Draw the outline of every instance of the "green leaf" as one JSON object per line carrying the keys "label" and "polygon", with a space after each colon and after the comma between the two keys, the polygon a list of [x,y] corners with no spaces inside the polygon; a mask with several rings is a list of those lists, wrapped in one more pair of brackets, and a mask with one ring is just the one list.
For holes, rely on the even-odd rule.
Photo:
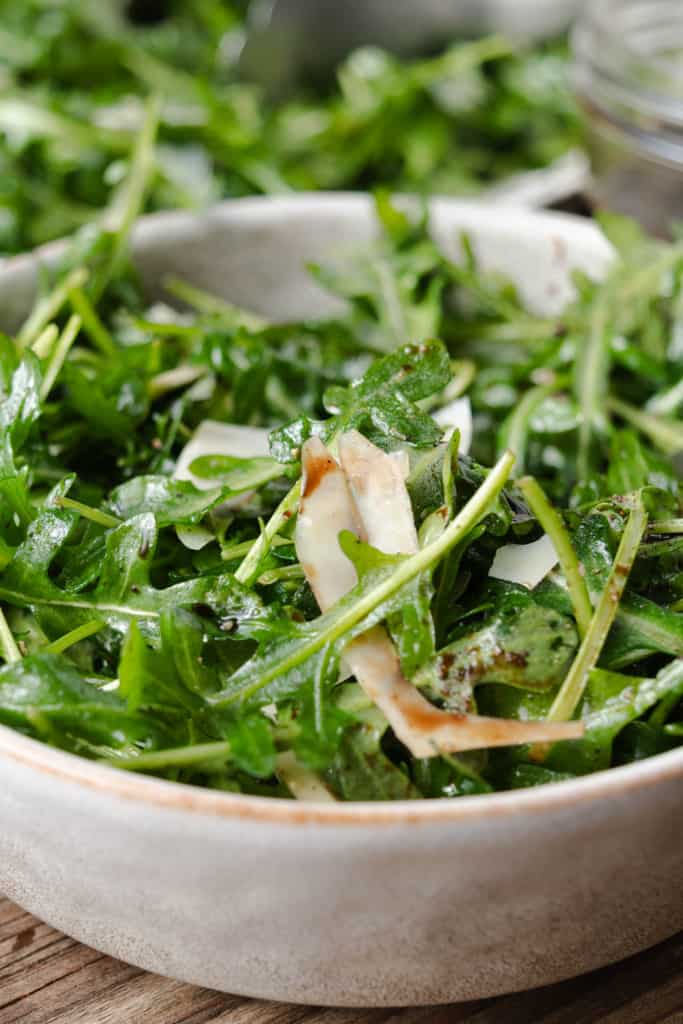
{"label": "green leaf", "polygon": [[160,723],[129,713],[118,695],[103,692],[85,681],[77,670],[62,654],[36,654],[0,669],[0,721],[72,750],[88,754],[88,747],[96,745],[117,749],[127,749],[132,745],[151,748],[169,740]]}
{"label": "green leaf", "polygon": [[415,784],[419,789],[422,796],[430,798],[450,798],[488,793],[493,791],[492,787],[484,778],[477,765],[470,762],[478,755],[469,755],[465,754],[456,759],[452,757],[445,758],[435,757],[427,759],[415,760],[413,767],[413,776]]}
{"label": "green leaf", "polygon": [[[417,402],[444,389],[450,378],[450,363],[447,351],[441,342],[432,340],[419,344],[403,345],[394,352],[374,361],[364,376],[346,388],[339,387],[329,388],[324,395],[325,408],[332,414],[322,433],[328,442],[335,436],[349,429],[358,429],[375,442],[386,444],[407,441],[418,448],[433,445],[440,439],[442,431],[429,414],[421,410]],[[313,432],[320,432],[305,418],[270,434],[271,453],[281,461],[292,457],[303,441]]]}
{"label": "green leaf", "polygon": [[189,467],[190,472],[200,478],[217,482],[232,494],[238,494],[248,490],[259,488],[264,484],[282,475],[283,471],[279,461],[273,458],[241,458],[224,455],[207,455],[196,458]]}
{"label": "green leaf", "polygon": [[380,800],[413,799],[418,798],[420,794],[404,771],[395,765],[374,744],[368,749],[367,741],[360,729],[356,732],[345,732],[332,765],[326,774],[327,779],[334,791],[346,800],[376,801]]}
{"label": "green leaf", "polygon": [[95,436],[102,439],[124,441],[133,433],[148,412],[148,401],[144,381],[124,367],[108,373],[104,379],[89,375],[72,363],[67,363],[62,372],[62,377],[66,390],[68,403],[86,422]]}
{"label": "green leaf", "polygon": [[554,688],[563,679],[578,645],[577,631],[571,619],[561,614],[538,605],[527,595],[513,593],[503,597],[495,613],[478,630],[461,637],[440,650],[433,661],[420,672],[415,681],[417,685],[426,687],[433,696],[442,699],[447,707],[462,711],[471,710],[473,688],[482,683],[497,683],[529,690],[545,691]]}
{"label": "green leaf", "polygon": [[202,491],[187,481],[174,480],[163,476],[143,476],[133,478],[115,489],[110,496],[107,506],[117,517],[128,519],[145,514],[153,514],[160,527],[179,524],[195,524],[226,497],[226,490],[223,486]]}
{"label": "green leaf", "polygon": [[601,670],[593,670],[585,694],[582,714],[586,730],[584,740],[555,744],[546,760],[546,766],[560,771],[567,770],[579,774],[610,767],[614,740],[628,723],[633,722],[663,699],[673,695],[683,698],[683,658],[670,663],[653,678],[643,678],[626,676]]}
{"label": "green leaf", "polygon": [[120,693],[126,700],[130,711],[136,711],[141,708],[153,708],[157,711],[191,715],[203,706],[201,701],[186,687],[176,671],[175,665],[165,649],[154,650],[145,639],[136,623],[132,621],[122,648],[119,666]]}
{"label": "green leaf", "polygon": [[133,518],[109,534],[98,583],[94,590],[62,588],[50,577],[50,569],[71,536],[79,517],[71,511],[45,510],[30,525],[26,541],[17,548],[10,563],[0,577],[0,599],[21,607],[53,612],[61,617],[54,633],[59,635],[94,617],[102,619],[119,631],[125,631],[131,619],[149,622],[153,628],[165,609],[181,607],[199,609],[216,618],[219,628],[233,629],[238,624],[244,636],[257,638],[264,632],[272,631],[271,617],[257,596],[242,586],[229,574],[198,576],[159,590],[148,583],[156,533],[154,517],[147,513]]}
{"label": "green leaf", "polygon": [[41,409],[40,390],[42,377],[38,360],[30,351],[22,359],[12,374],[7,394],[0,393],[0,435],[5,433],[10,442],[12,451],[16,453],[23,447],[33,424],[37,421]]}
{"label": "green leaf", "polygon": [[295,706],[297,735],[292,745],[296,755],[307,767],[316,772],[325,771],[333,762],[344,732],[354,720],[353,716],[338,706],[334,700],[330,686],[324,688],[325,679],[329,680],[333,685],[336,681],[335,676],[338,666],[329,666],[322,662],[324,676],[313,680],[313,685],[303,687]]}
{"label": "green leaf", "polygon": [[610,573],[595,607],[593,617],[582,639],[581,645],[562,685],[556,696],[547,717],[552,721],[562,721],[571,718],[582,696],[591,670],[595,667],[612,625],[647,523],[647,515],[639,498],[629,514]]}
{"label": "green leaf", "polygon": [[[434,655],[435,632],[430,609],[433,593],[430,571],[417,577],[403,589],[401,604],[387,616],[387,625],[398,651],[404,676],[411,678],[422,664]],[[339,541],[343,551],[353,563],[361,585],[375,574],[389,571],[405,562],[405,555],[388,555],[357,538],[343,534]]]}
{"label": "green leaf", "polygon": [[274,774],[276,754],[271,728],[264,716],[257,712],[243,716],[227,727],[226,733],[232,756],[237,766],[248,774],[260,778],[266,778]]}
{"label": "green leaf", "polygon": [[177,675],[183,686],[197,694],[204,695],[217,689],[217,676],[214,666],[206,663],[206,640],[205,626],[196,614],[182,607],[165,609],[160,616],[160,632],[162,649],[173,662]]}

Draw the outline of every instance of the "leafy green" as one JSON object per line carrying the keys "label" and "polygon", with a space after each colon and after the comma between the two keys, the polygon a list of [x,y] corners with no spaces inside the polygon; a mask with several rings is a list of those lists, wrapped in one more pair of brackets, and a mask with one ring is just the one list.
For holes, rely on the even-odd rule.
{"label": "leafy green", "polygon": [[169,741],[161,723],[130,712],[120,698],[113,694],[106,693],[84,680],[72,664],[59,655],[37,653],[0,670],[0,721],[59,746],[79,752],[88,752],[83,746],[106,749],[150,749]]}
{"label": "leafy green", "polygon": [[4,0],[0,5],[0,70],[3,85],[0,116],[0,252],[20,251],[88,224],[120,181],[144,117],[144,98],[150,93],[161,94],[158,141],[150,157],[148,208],[200,207],[224,197],[292,190],[368,188],[381,184],[396,190],[424,192],[426,181],[436,194],[469,194],[512,173],[547,165],[579,140],[581,130],[568,83],[565,49],[561,43],[530,52],[495,38],[453,44],[442,55],[403,62],[377,49],[362,49],[344,61],[329,89],[304,83],[287,98],[268,97],[258,85],[242,80],[237,60],[245,27],[241,0],[168,5],[165,17],[144,23],[132,16],[142,5],[106,4],[93,0]]}
{"label": "leafy green", "polygon": [[418,447],[428,447],[440,440],[442,432],[431,416],[419,407],[418,402],[442,390],[450,380],[450,365],[447,351],[441,342],[433,340],[418,344],[402,345],[393,352],[374,361],[364,376],[344,388],[338,386],[326,389],[322,401],[330,416],[322,430],[314,431],[314,426],[306,419],[296,421],[272,432],[270,436],[271,452],[278,461],[287,461],[296,457],[303,441],[314,432],[323,433],[328,440],[346,430],[358,429],[374,440],[385,445],[406,441]]}
{"label": "leafy green", "polygon": [[166,526],[172,524],[197,523],[231,491],[218,487],[207,490],[199,490],[189,482],[169,479],[163,476],[138,476],[116,488],[110,496],[108,506],[115,515],[123,519],[129,519],[147,513],[153,513],[159,526]]}
{"label": "leafy green", "polygon": [[[578,278],[576,299],[555,319],[528,313],[508,281],[481,271],[466,240],[463,264],[451,265],[428,240],[425,218],[412,219],[380,195],[381,239],[321,275],[347,299],[346,311],[323,321],[270,325],[185,286],[172,286],[193,308],[181,314],[161,302],[150,308],[125,257],[126,229],[141,199],[155,114],[153,108],[125,196],[87,238],[78,238],[17,335],[0,343],[0,722],[58,747],[131,770],[231,792],[291,797],[285,765],[291,762],[335,799],[440,799],[554,782],[657,754],[683,743],[683,505],[672,439],[678,430],[683,260],[679,246],[649,241],[615,221],[609,226],[625,253],[604,284]],[[315,433],[330,447],[349,429],[360,430],[402,467],[419,540],[416,554],[394,554],[366,544],[361,529],[336,538],[358,582],[321,615],[297,551],[301,445]],[[404,675],[438,709],[521,720],[581,717],[585,736],[572,742],[414,757],[347,669],[347,645],[383,623]],[[202,454],[189,467],[207,491],[174,476],[182,449],[205,419],[269,428],[272,457],[247,459],[232,451]],[[502,545],[516,545],[522,553],[546,530],[559,562],[533,590],[488,575]],[[465,394],[474,414],[473,454],[463,453],[458,430],[448,436],[432,414]],[[582,368],[582,359],[601,369],[597,383]]]}
{"label": "leafy green", "polygon": [[500,683],[529,690],[545,691],[554,688],[562,680],[577,646],[576,628],[570,618],[536,604],[524,595],[515,593],[503,596],[494,614],[475,631],[468,629],[466,635],[441,649],[432,663],[424,666],[416,678],[417,685],[423,685],[450,708],[464,711],[472,708],[474,687],[481,683]]}

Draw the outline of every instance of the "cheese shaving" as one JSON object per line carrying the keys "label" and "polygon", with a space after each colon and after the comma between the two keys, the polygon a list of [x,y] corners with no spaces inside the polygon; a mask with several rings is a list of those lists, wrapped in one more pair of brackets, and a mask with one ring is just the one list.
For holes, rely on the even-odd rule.
{"label": "cheese shaving", "polygon": [[504,581],[518,584],[532,590],[545,578],[558,562],[558,556],[550,537],[545,533],[539,540],[526,544],[504,545],[497,550],[488,576]]}

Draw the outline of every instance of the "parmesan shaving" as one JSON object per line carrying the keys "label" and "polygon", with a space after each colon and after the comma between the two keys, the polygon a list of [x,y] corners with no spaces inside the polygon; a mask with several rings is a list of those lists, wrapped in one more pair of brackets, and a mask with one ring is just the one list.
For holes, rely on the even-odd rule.
{"label": "parmesan shaving", "polygon": [[[302,455],[304,475],[296,535],[297,554],[322,612],[341,598],[356,582],[355,569],[340,549],[337,538],[341,529],[352,529],[359,534],[358,518],[368,542],[387,553],[411,553],[417,550],[417,537],[411,508],[400,465],[353,430],[339,438],[339,449],[343,470],[318,438],[312,438],[303,446]],[[432,705],[402,674],[398,654],[384,627],[376,626],[346,646],[345,661],[367,695],[387,719],[395,733],[415,757],[425,758],[441,753],[496,746],[574,738],[582,735],[582,723],[525,722],[448,713]]]}
{"label": "parmesan shaving", "polygon": [[[204,420],[199,426],[178,457],[173,475],[175,479],[188,481],[201,490],[209,490],[215,486],[215,482],[198,476],[191,472],[190,467],[197,458],[208,455],[225,455],[242,458],[260,457],[269,455],[268,431],[255,427]],[[178,538],[185,547],[195,551],[200,550],[213,540],[213,533],[200,526],[179,526],[176,530]],[[220,506],[221,509],[239,508],[249,501],[252,495],[250,491],[230,499]]]}
{"label": "parmesan shaving", "polygon": [[297,800],[304,802],[336,802],[335,798],[316,774],[311,771],[298,760],[291,750],[278,755],[276,765],[277,774]]}
{"label": "parmesan shaving", "polygon": [[388,456],[357,431],[351,430],[339,438],[339,452],[342,469],[349,484],[352,496],[366,536],[371,544],[388,554],[412,554],[418,550],[418,539],[410,500],[405,483],[405,463],[394,455]]}
{"label": "parmesan shaving", "polygon": [[497,550],[488,576],[504,581],[519,584],[532,591],[548,575],[558,562],[558,556],[550,537],[546,534],[532,543],[504,545]]}
{"label": "parmesan shaving", "polygon": [[[210,490],[215,486],[215,482],[197,476],[190,471],[191,464],[200,457],[210,455],[223,455],[241,458],[249,458],[269,456],[268,438],[269,432],[265,429],[204,419],[179,455],[173,475],[174,479],[191,481],[199,490]],[[245,496],[239,495],[241,501]]]}

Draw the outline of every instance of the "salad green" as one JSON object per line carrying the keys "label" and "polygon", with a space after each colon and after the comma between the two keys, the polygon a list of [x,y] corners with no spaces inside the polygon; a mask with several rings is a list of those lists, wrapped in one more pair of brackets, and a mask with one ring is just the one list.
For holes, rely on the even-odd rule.
{"label": "salad green", "polygon": [[576,300],[555,317],[538,317],[526,311],[510,283],[479,268],[466,239],[458,266],[445,258],[430,239],[425,218],[411,219],[379,193],[376,204],[384,235],[343,264],[313,272],[348,303],[344,314],[318,322],[271,324],[178,281],[168,287],[191,307],[148,306],[127,256],[126,239],[154,170],[158,104],[150,101],[131,169],[99,224],[80,233],[16,337],[0,336],[0,722],[57,747],[127,769],[227,791],[333,800],[446,797],[543,784],[631,761],[680,745],[683,730],[683,512],[675,454],[683,449],[681,373],[683,366],[683,245],[650,240],[621,219],[604,222],[619,255],[603,283],[576,276]]}
{"label": "salad green", "polygon": [[89,222],[125,175],[150,91],[163,95],[147,208],[202,207],[223,197],[306,189],[365,189],[382,185],[395,190],[455,194],[472,193],[511,174],[547,165],[580,139],[579,119],[569,91],[563,43],[526,52],[497,37],[459,43],[433,57],[404,63],[377,49],[358,50],[342,65],[329,88],[302,85],[293,95],[268,98],[259,87],[238,77],[238,57],[244,33],[243,3],[220,0],[159,4],[168,14],[156,22],[126,17],[126,9],[141,12],[150,5],[96,0],[0,0],[0,254],[23,251]]}

